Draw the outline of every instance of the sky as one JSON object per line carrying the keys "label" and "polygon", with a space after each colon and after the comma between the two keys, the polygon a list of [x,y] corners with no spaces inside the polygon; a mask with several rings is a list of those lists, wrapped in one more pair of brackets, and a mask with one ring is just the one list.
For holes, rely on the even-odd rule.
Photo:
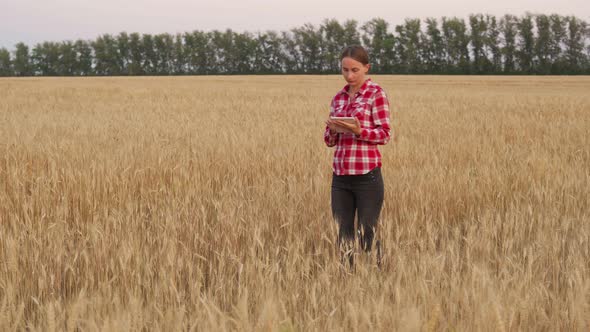
{"label": "sky", "polygon": [[297,1],[263,0],[113,0],[0,0],[0,46],[12,50],[17,42],[23,42],[30,46],[43,41],[58,41],[82,39],[93,39],[104,33],[117,34],[122,31],[154,34],[167,32],[172,34],[196,30],[206,31],[231,29],[239,32],[248,31],[253,32],[269,30],[284,31],[310,23],[317,26],[325,19],[336,19],[342,22],[348,19],[355,19],[361,24],[377,17],[385,19],[393,26],[402,23],[406,18],[449,17],[455,16],[465,18],[474,13],[490,14],[499,17],[505,14],[522,15],[527,12],[549,14],[574,15],[590,23],[590,0],[445,0],[412,0],[403,2],[392,0],[301,0]]}

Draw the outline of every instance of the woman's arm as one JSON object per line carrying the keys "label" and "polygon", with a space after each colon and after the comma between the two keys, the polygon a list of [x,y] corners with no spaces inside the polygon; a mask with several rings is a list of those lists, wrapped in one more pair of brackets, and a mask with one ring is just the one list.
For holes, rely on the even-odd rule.
{"label": "woman's arm", "polygon": [[[335,131],[330,128],[330,117],[326,122],[326,126],[324,134],[324,140],[325,144],[329,147],[332,147],[336,145],[337,139],[339,134]],[[329,116],[331,117],[334,113],[333,102],[333,100],[330,106],[330,112]]]}
{"label": "woman's arm", "polygon": [[328,125],[326,125],[326,128],[324,134],[324,140],[325,144],[329,147],[331,147],[335,146],[337,141],[338,135],[338,133],[330,129]]}
{"label": "woman's arm", "polygon": [[376,144],[382,145],[387,144],[390,139],[390,134],[391,130],[390,123],[390,119],[389,102],[384,91],[380,90],[376,94],[371,110],[373,122],[375,126],[374,128],[361,128],[360,133],[356,135],[356,139]]}

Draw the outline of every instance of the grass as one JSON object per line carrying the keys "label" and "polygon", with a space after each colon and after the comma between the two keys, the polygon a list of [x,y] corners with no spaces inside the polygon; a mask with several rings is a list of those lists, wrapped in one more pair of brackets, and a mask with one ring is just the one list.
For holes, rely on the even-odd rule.
{"label": "grass", "polygon": [[373,258],[360,255],[355,273],[341,267],[335,247],[337,229],[330,214],[331,150],[325,147],[322,137],[330,99],[344,84],[339,76],[44,78],[0,79],[0,330],[267,330],[272,331],[343,330],[495,330],[588,330],[590,326],[590,93],[589,77],[491,77],[373,76],[389,95],[396,139],[382,147],[386,196],[380,222],[385,262],[379,271]]}

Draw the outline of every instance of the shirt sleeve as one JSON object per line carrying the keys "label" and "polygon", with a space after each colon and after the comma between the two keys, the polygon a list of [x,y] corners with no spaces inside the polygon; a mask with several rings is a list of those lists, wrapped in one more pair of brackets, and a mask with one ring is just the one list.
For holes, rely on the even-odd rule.
{"label": "shirt sleeve", "polygon": [[376,144],[383,145],[388,143],[390,139],[390,133],[391,129],[390,124],[390,117],[389,102],[385,93],[383,90],[379,90],[376,94],[375,99],[371,108],[371,112],[374,126],[373,128],[363,128],[360,134],[356,135],[356,139]]}
{"label": "shirt sleeve", "polygon": [[[332,147],[336,145],[337,139],[339,134],[337,133],[331,133],[330,128],[326,126],[324,134],[324,140],[325,144],[329,147]],[[333,116],[334,112],[333,101],[330,105],[330,116]]]}

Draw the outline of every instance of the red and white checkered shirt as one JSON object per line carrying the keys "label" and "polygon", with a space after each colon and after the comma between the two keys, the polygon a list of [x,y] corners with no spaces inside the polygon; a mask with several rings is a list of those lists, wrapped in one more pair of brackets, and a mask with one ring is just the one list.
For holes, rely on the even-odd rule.
{"label": "red and white checkered shirt", "polygon": [[324,141],[328,147],[336,146],[333,162],[333,170],[336,175],[358,175],[365,174],[377,167],[381,166],[381,155],[377,146],[386,144],[390,138],[390,117],[389,104],[386,94],[379,85],[367,79],[353,98],[349,98],[348,91],[349,85],[347,85],[335,95],[330,106],[330,116],[347,117],[353,116],[359,119],[362,130],[359,136],[353,133],[337,133],[331,134],[329,127],[325,128]]}

